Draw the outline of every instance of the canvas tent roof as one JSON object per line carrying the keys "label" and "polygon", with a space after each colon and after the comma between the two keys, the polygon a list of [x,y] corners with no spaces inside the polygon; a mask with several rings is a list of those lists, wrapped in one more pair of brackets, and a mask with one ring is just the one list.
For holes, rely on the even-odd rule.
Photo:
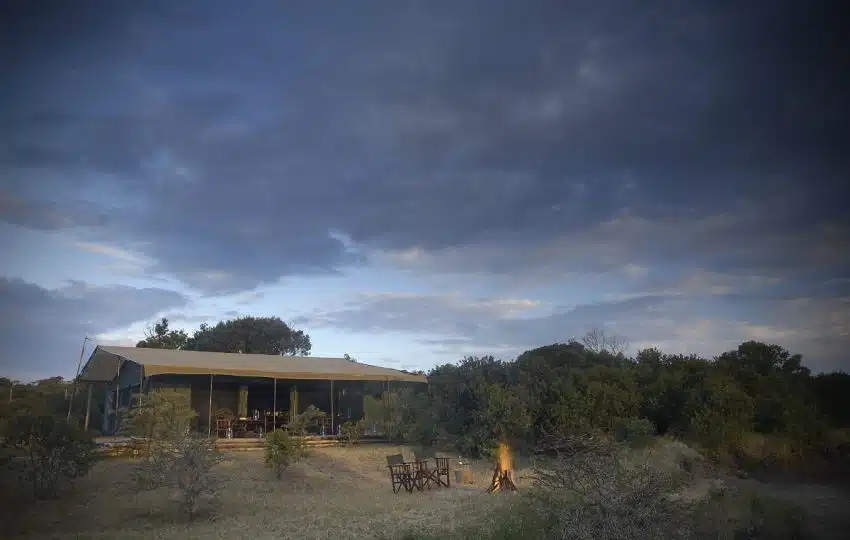
{"label": "canvas tent roof", "polygon": [[207,375],[211,374],[250,377],[263,377],[285,379],[355,380],[426,382],[425,376],[410,374],[397,370],[364,364],[340,358],[309,357],[209,352],[112,346],[97,346],[80,374],[80,380],[92,382],[106,382],[114,380],[122,360],[134,362],[144,366],[144,376],[166,374]]}

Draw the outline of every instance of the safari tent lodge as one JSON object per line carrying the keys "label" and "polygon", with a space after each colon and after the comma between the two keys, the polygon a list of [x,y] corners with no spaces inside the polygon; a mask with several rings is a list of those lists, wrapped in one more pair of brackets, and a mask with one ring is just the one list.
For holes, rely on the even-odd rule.
{"label": "safari tent lodge", "polygon": [[290,419],[312,405],[326,414],[311,427],[313,435],[331,435],[339,433],[340,426],[348,421],[357,421],[364,417],[364,398],[370,394],[379,394],[393,383],[426,383],[425,376],[356,362],[350,359],[208,352],[111,346],[97,346],[81,371],[79,381],[90,384],[85,414],[87,425],[91,409],[92,384],[103,384],[108,388],[102,408],[103,416],[102,435],[112,435],[118,432],[122,410],[133,407],[154,389],[168,388],[187,393],[197,415],[195,429],[200,432],[227,438],[259,436],[277,427],[285,427]]}

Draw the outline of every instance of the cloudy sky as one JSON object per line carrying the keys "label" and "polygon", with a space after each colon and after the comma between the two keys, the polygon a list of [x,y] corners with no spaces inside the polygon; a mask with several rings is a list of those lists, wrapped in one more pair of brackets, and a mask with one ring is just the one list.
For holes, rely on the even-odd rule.
{"label": "cloudy sky", "polygon": [[416,369],[488,352],[506,359],[525,349],[580,336],[595,326],[627,338],[632,346],[713,355],[750,338],[777,343],[803,354],[814,370],[850,367],[850,220],[847,216],[850,126],[848,72],[836,63],[850,53],[837,16],[825,2],[798,2],[395,0],[346,2],[317,0],[112,2],[4,2],[0,35],[0,221],[0,355],[3,374],[23,379],[73,374],[84,335],[100,343],[133,344],[153,318],[165,315],[184,329],[238,315],[277,315],[311,334],[315,355],[352,355],[367,363]]}

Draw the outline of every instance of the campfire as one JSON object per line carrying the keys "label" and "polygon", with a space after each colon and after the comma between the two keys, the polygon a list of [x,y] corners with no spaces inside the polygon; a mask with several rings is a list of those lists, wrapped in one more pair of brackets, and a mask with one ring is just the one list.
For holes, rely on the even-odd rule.
{"label": "campfire", "polygon": [[514,472],[509,448],[506,444],[500,443],[498,450],[498,457],[490,487],[488,488],[488,492],[516,491],[516,486],[513,480]]}

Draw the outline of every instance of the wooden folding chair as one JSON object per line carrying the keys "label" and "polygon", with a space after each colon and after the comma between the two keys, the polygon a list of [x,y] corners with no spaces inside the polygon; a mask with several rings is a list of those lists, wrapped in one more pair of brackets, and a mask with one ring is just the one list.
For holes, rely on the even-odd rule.
{"label": "wooden folding chair", "polygon": [[[436,482],[438,485],[442,485],[446,487],[450,487],[450,466],[449,464],[450,458],[446,457],[435,457],[436,465]],[[441,480],[444,475],[445,480]]]}
{"label": "wooden folding chair", "polygon": [[439,486],[441,483],[437,473],[437,469],[429,464],[429,458],[436,458],[436,454],[432,448],[423,448],[414,451],[414,478],[417,482],[417,487],[420,489],[426,488],[430,489],[432,483]]}
{"label": "wooden folding chair", "polygon": [[398,493],[403,486],[408,493],[412,493],[414,487],[412,474],[410,464],[405,462],[402,454],[386,455],[387,464],[390,474],[393,492]]}

